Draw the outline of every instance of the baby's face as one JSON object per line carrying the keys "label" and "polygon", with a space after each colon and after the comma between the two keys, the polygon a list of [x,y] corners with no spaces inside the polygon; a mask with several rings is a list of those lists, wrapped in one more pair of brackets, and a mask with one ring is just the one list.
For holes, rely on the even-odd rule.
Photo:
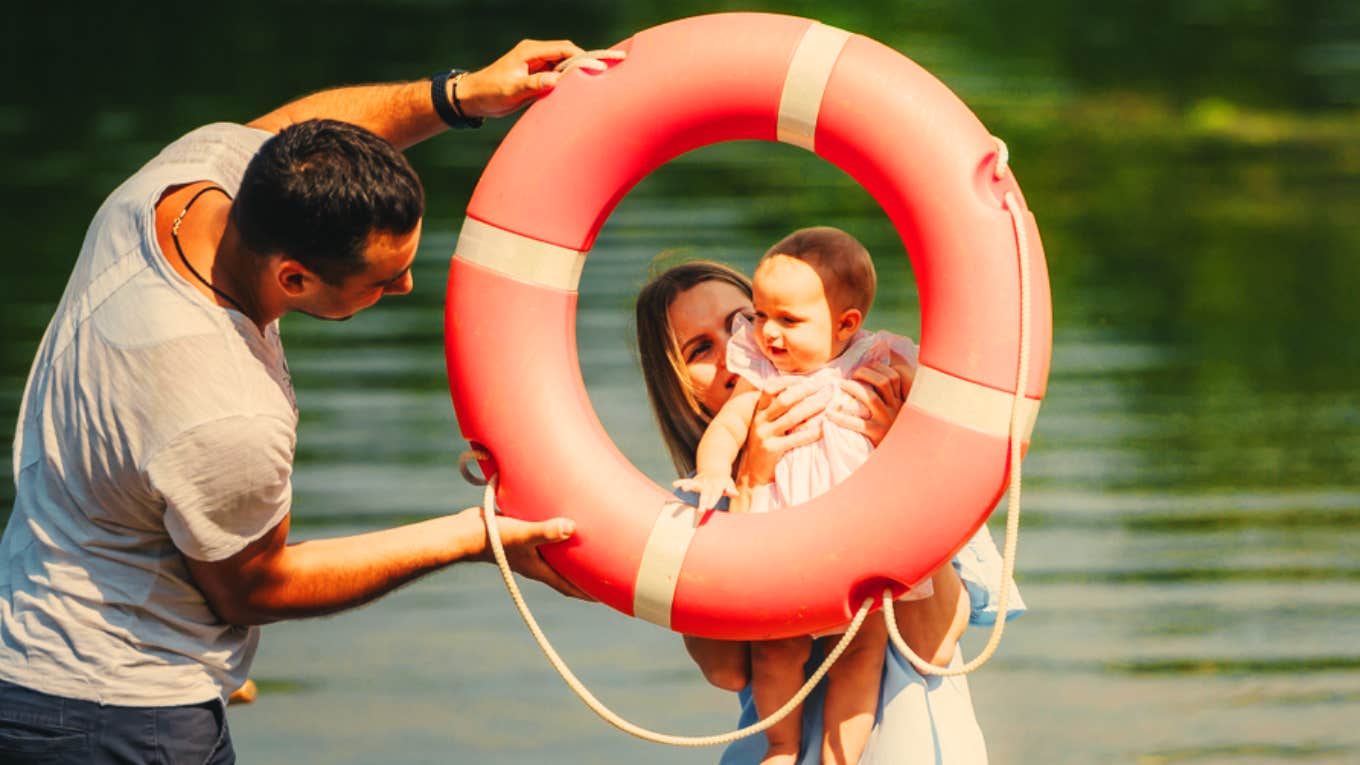
{"label": "baby's face", "polygon": [[753,329],[762,352],[780,371],[788,373],[807,373],[822,367],[839,353],[838,340],[835,333],[835,320],[820,276],[812,266],[797,259],[776,255],[761,262],[754,275],[753,284],[755,316]]}

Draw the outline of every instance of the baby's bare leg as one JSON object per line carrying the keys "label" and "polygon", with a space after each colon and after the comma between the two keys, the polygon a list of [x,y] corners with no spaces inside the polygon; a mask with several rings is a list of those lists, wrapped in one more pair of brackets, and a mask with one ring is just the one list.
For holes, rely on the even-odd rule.
{"label": "baby's bare leg", "polygon": [[824,706],[824,736],[822,744],[822,764],[827,765],[852,765],[858,762],[870,736],[876,712],[887,640],[886,626],[880,617],[866,621],[847,649],[829,671]]}
{"label": "baby's bare leg", "polygon": [[682,637],[688,653],[701,670],[706,680],[716,687],[736,693],[746,687],[750,678],[750,664],[748,643],[743,642],[704,638],[687,635]]}
{"label": "baby's bare leg", "polygon": [[[802,669],[810,654],[811,640],[808,636],[777,640],[752,642],[751,650],[752,695],[760,718],[764,719],[776,711],[795,695],[804,682]],[[792,765],[797,761],[801,734],[801,709],[795,709],[782,721],[766,730],[768,749],[761,765]]]}

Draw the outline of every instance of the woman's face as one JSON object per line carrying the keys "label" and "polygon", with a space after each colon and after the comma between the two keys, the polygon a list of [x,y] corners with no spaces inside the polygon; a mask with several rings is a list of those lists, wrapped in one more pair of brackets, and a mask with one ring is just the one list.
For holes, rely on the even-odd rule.
{"label": "woman's face", "polygon": [[735,285],[718,279],[700,283],[676,296],[667,311],[670,327],[679,346],[685,369],[702,405],[711,413],[716,413],[729,398],[737,379],[736,375],[728,372],[725,363],[727,342],[731,335],[732,320],[738,315],[752,316],[752,303],[745,293]]}

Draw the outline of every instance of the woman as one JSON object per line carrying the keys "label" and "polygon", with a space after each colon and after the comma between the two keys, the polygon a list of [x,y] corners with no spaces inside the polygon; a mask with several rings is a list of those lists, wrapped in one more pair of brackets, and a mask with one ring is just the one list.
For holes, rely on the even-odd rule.
{"label": "woman", "polygon": [[[726,346],[734,316],[752,313],[750,281],[723,264],[701,261],[675,266],[650,279],[638,296],[636,311],[639,357],[651,404],[679,476],[693,473],[695,449],[709,421],[731,394],[737,378],[725,368]],[[985,743],[974,716],[965,677],[923,676],[890,645],[886,658],[874,731],[860,762],[866,764],[934,763],[975,765],[986,762]],[[896,603],[894,616],[907,643],[922,657],[939,665],[960,662],[956,646],[967,624],[992,624],[999,595],[1000,558],[985,525],[952,562],[933,574],[934,596],[923,600]],[[792,384],[762,397],[738,471],[737,484],[742,493],[756,491],[773,480],[774,466],[784,451],[815,439],[816,433],[795,429],[801,422],[821,411],[827,402]],[[883,364],[862,369],[844,388],[870,412],[864,419],[829,410],[826,416],[869,437],[876,444],[881,441],[905,401],[911,381]],[[710,684],[742,694],[742,727],[757,721],[749,693],[749,652],[747,643],[684,636],[686,648]],[[799,765],[822,763],[821,697],[816,692],[803,704],[803,745]],[[765,738],[753,735],[730,746],[720,761],[726,765],[758,763],[764,753]],[[1011,589],[1009,618],[1025,610],[1017,591]],[[809,671],[821,660],[814,654]]]}

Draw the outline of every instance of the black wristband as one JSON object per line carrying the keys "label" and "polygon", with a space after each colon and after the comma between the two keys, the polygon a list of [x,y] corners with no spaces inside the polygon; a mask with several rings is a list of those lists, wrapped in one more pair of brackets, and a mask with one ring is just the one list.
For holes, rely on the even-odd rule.
{"label": "black wristband", "polygon": [[434,108],[441,119],[449,126],[456,129],[475,128],[481,127],[484,119],[479,117],[473,118],[465,116],[456,94],[456,89],[451,101],[449,95],[448,82],[450,78],[466,73],[466,70],[453,69],[435,74],[431,81],[431,98]]}

